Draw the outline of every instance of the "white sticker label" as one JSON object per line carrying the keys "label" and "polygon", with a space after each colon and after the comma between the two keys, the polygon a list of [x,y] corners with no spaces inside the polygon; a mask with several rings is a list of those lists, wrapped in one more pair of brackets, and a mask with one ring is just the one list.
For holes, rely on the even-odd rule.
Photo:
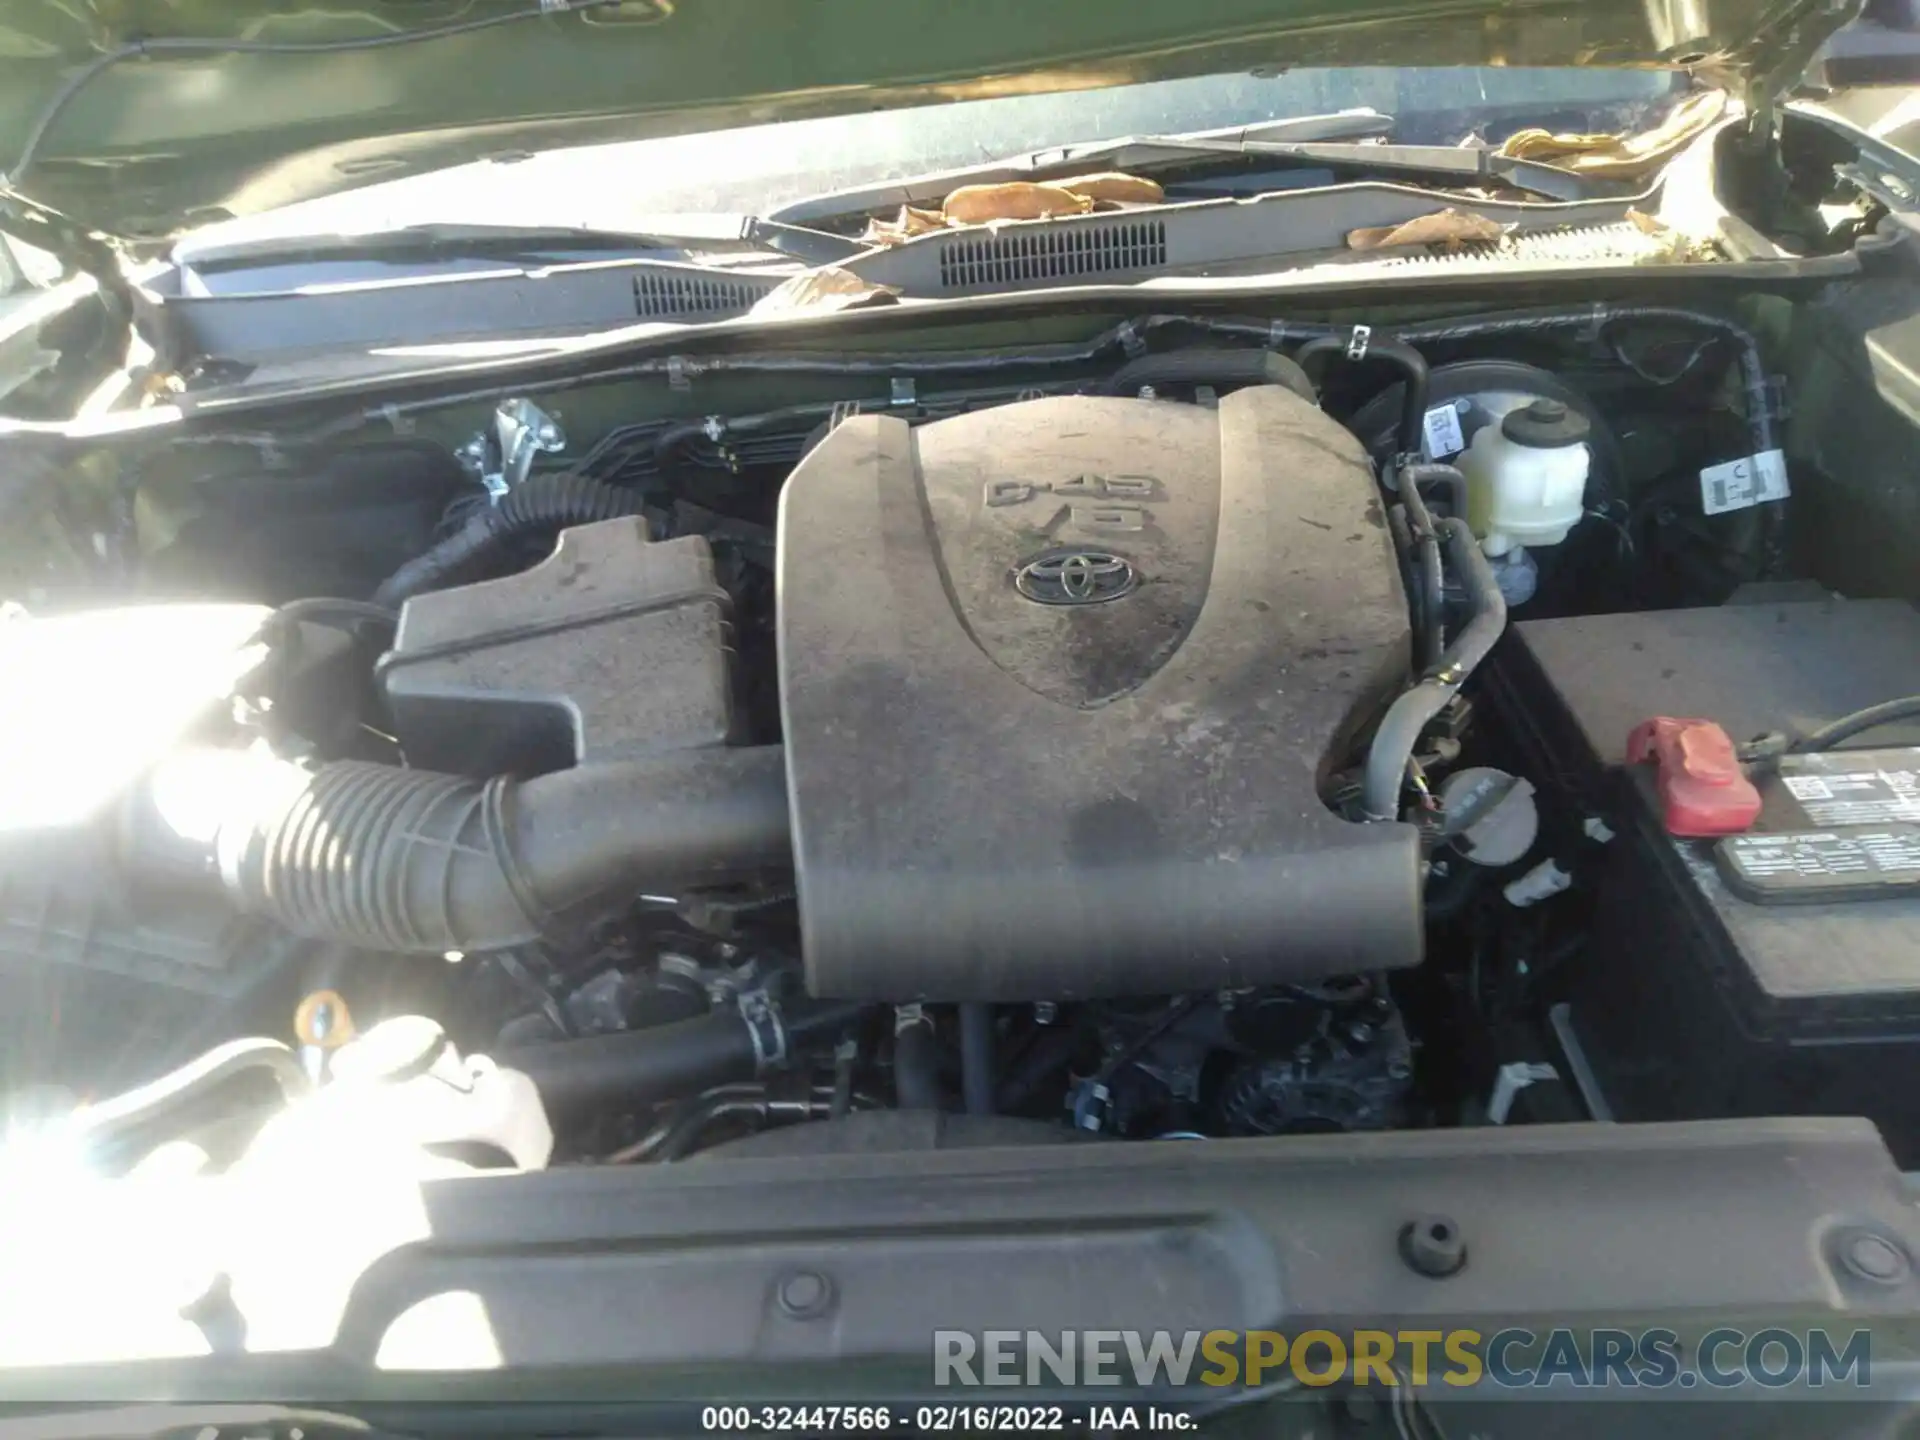
{"label": "white sticker label", "polygon": [[1762,503],[1786,499],[1791,494],[1783,452],[1775,449],[1757,455],[1705,468],[1701,473],[1702,508],[1705,514],[1713,515],[1746,508]]}
{"label": "white sticker label", "polygon": [[1440,460],[1458,453],[1466,447],[1458,413],[1450,403],[1431,408],[1425,414],[1424,425],[1427,453],[1433,460]]}

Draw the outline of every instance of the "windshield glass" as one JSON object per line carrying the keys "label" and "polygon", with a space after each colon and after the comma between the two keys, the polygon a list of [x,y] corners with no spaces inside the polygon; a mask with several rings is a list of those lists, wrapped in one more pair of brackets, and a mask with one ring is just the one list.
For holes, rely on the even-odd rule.
{"label": "windshield glass", "polygon": [[1691,83],[1677,72],[1613,69],[1405,68],[1304,68],[1275,74],[1230,73],[1137,85],[974,100],[547,153],[508,164],[495,161],[374,186],[203,230],[193,243],[225,243],[280,234],[351,233],[428,222],[576,224],[617,229],[632,216],[721,211],[758,213],[818,193],[986,161],[1063,143],[1226,127],[1282,118],[1368,108],[1396,117],[1392,139],[1405,144],[1454,144],[1475,136],[1495,143],[1522,127],[1585,132],[1639,130],[1651,124]]}

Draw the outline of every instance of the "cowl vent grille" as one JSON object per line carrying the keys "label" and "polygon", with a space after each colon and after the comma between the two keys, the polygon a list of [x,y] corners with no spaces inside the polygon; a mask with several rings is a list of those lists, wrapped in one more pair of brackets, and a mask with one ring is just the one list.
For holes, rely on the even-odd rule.
{"label": "cowl vent grille", "polygon": [[1055,226],[1045,225],[953,239],[943,243],[939,253],[940,281],[944,289],[955,290],[1154,268],[1166,264],[1166,225],[1160,220],[1138,220],[1089,225]]}
{"label": "cowl vent grille", "polygon": [[765,295],[767,287],[750,281],[672,270],[644,270],[633,277],[635,313],[645,319],[720,315],[744,312]]}

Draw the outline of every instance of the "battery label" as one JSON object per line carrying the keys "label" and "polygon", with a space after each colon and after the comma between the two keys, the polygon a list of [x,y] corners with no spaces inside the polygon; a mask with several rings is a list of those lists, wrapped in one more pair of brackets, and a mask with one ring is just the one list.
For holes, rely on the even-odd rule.
{"label": "battery label", "polygon": [[1845,832],[1812,832],[1744,835],[1722,838],[1715,847],[1716,861],[1729,887],[1747,899],[1761,903],[1804,903],[1920,894],[1920,825],[1908,824]]}
{"label": "battery label", "polygon": [[1920,749],[1897,749],[1786,757],[1781,763],[1781,781],[1812,827],[1836,828],[1920,821]]}

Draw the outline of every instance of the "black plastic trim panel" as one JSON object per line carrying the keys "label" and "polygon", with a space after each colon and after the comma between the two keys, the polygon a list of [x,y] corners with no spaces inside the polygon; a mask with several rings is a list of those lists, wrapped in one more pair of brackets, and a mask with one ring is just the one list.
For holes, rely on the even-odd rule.
{"label": "black plastic trim panel", "polygon": [[[831,1388],[844,1400],[877,1382],[927,1381],[934,1328],[1159,1329],[1331,1326],[1668,1325],[1685,1337],[1719,1324],[1873,1328],[1876,1372],[1892,1378],[1920,1314],[1920,1280],[1877,1285],[1850,1278],[1833,1258],[1833,1236],[1867,1229],[1920,1256],[1920,1212],[1872,1127],[1860,1120],[1785,1119],[1656,1126],[1589,1125],[1194,1143],[1049,1145],[979,1150],[916,1149],[785,1158],[709,1159],[668,1167],[577,1167],[521,1176],[429,1183],[420,1191],[432,1237],[387,1253],[357,1279],[331,1350],[299,1356],[238,1355],[68,1374],[0,1372],[0,1395],[201,1399],[503,1396],[579,1400],[583,1374],[604,1377],[594,1394],[644,1394],[664,1377],[726,1376],[726,1393]],[[479,1298],[499,1350],[499,1365],[477,1376],[378,1373],[373,1363],[390,1325],[419,1301],[455,1290]],[[1412,1216],[1453,1215],[1464,1229],[1469,1262],[1445,1281],[1416,1274],[1400,1257],[1397,1234]],[[827,1320],[781,1309],[782,1282],[801,1270],[824,1278],[833,1300]],[[316,1198],[309,1192],[286,1220],[296,1249]]]}

